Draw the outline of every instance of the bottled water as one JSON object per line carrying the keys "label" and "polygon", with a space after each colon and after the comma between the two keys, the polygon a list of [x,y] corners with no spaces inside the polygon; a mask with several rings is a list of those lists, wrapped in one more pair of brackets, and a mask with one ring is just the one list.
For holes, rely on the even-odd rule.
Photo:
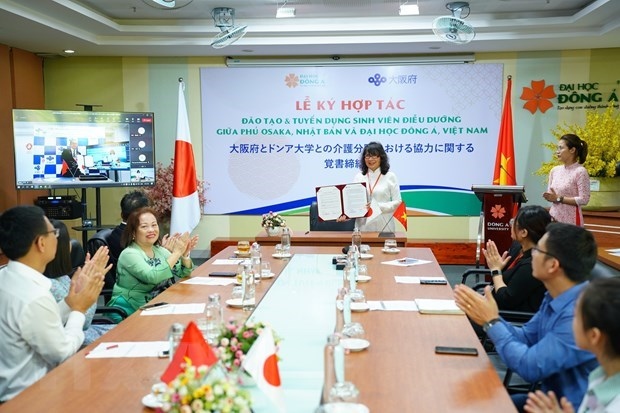
{"label": "bottled water", "polygon": [[361,232],[357,226],[354,229],[352,236],[352,245],[355,245],[357,248],[357,252],[361,252],[362,235]]}
{"label": "bottled water", "polygon": [[221,332],[223,320],[223,308],[222,308],[219,294],[215,293],[210,295],[209,296],[205,311],[206,326],[205,337],[207,341],[210,345],[215,345]]}
{"label": "bottled water", "polygon": [[257,242],[254,242],[251,247],[250,253],[252,270],[255,278],[255,283],[259,283],[261,279],[261,260],[262,256],[260,246]]}
{"label": "bottled water", "polygon": [[290,231],[288,227],[282,227],[281,237],[282,253],[286,255],[290,253],[291,239],[291,235]]}
{"label": "bottled water", "polygon": [[177,349],[183,337],[185,328],[183,324],[179,323],[173,323],[169,331],[168,337],[169,345],[169,359],[172,360]]}
{"label": "bottled water", "polygon": [[251,265],[244,265],[243,275],[242,290],[243,290],[242,303],[242,307],[244,311],[253,311],[255,307],[255,283],[254,276]]}

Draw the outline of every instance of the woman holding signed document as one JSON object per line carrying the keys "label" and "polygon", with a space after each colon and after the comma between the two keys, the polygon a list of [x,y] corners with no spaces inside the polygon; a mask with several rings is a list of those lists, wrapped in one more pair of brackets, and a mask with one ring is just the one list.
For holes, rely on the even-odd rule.
{"label": "woman holding signed document", "polygon": [[[374,232],[395,232],[395,224],[392,218],[395,210],[401,203],[400,187],[396,176],[393,172],[389,172],[390,167],[388,157],[381,143],[377,142],[369,142],[364,148],[361,155],[360,164],[361,171],[356,174],[354,181],[366,184],[366,190],[368,197],[368,212],[365,217],[356,219],[356,225],[361,231]],[[341,216],[337,221],[344,221],[347,217]]]}

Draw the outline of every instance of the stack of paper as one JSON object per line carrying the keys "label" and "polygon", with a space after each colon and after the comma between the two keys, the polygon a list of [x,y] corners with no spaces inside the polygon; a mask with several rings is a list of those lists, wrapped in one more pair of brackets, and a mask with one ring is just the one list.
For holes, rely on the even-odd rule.
{"label": "stack of paper", "polygon": [[457,307],[454,300],[446,299],[414,299],[420,313],[423,314],[464,314],[464,312]]}

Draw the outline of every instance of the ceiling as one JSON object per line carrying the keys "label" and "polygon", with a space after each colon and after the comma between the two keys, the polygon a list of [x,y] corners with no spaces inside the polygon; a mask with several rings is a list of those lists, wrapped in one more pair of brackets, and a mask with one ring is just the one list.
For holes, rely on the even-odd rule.
{"label": "ceiling", "polygon": [[[192,0],[187,6],[172,10],[158,9],[145,4],[151,0],[0,0],[0,43],[51,57],[67,55],[62,50],[73,49],[76,56],[303,56],[430,54],[578,49],[620,47],[620,0],[469,0],[471,14],[464,20],[476,29],[476,37],[471,43],[461,45],[446,43],[433,34],[431,24],[436,17],[452,15],[444,0],[409,0],[408,4],[419,4],[420,16],[399,16],[398,9],[406,0],[288,0],[286,6],[296,8],[296,18],[275,19],[276,9],[284,4],[284,0]],[[213,7],[231,7],[235,9],[235,25],[248,25],[247,35],[234,44],[218,50],[210,46],[212,38],[220,32],[210,15]]]}

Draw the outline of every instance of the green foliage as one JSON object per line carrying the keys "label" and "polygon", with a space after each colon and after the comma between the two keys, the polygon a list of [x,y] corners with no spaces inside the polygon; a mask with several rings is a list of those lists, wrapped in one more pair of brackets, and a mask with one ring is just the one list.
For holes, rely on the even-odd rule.
{"label": "green foliage", "polygon": [[[620,117],[617,106],[614,106],[614,102],[610,102],[606,110],[602,112],[591,110],[586,113],[586,120],[584,125],[568,124],[557,125],[551,132],[558,141],[562,135],[572,133],[577,135],[588,144],[588,155],[584,166],[591,177],[616,177],[616,165],[620,162]],[[534,174],[547,176],[552,168],[560,163],[555,159],[544,163]],[[542,145],[555,153],[557,142],[549,142]]]}

